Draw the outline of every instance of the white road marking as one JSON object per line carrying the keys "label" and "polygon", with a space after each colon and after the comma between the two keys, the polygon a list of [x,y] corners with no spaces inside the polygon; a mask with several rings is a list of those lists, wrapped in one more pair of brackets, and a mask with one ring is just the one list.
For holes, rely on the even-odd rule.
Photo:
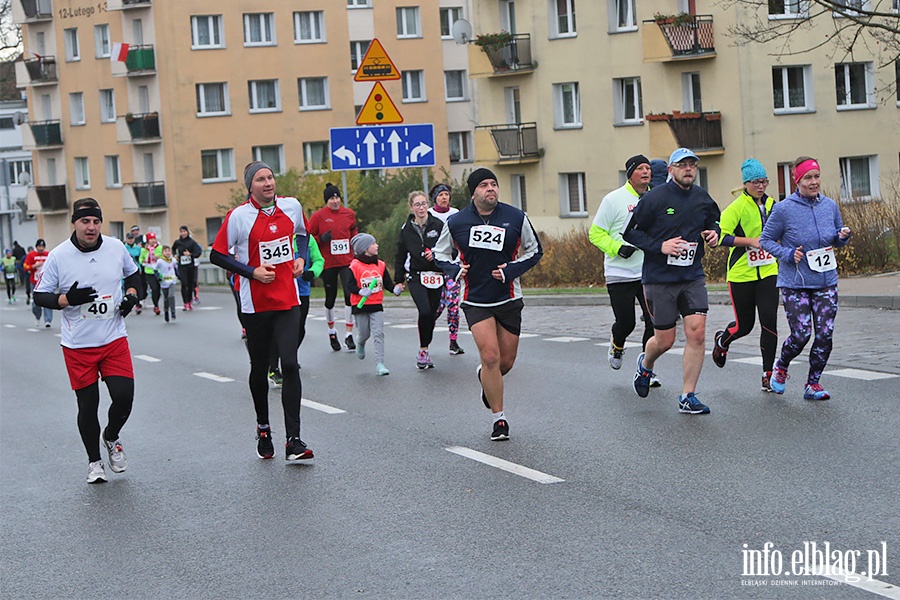
{"label": "white road marking", "polygon": [[734,362],[746,364],[750,364],[760,366],[762,365],[762,358],[757,356],[758,357],[752,357],[730,360],[728,362]]}
{"label": "white road marking", "polygon": [[302,406],[329,414],[339,414],[344,413],[347,411],[337,408],[323,404],[304,398],[302,398],[301,403]]}
{"label": "white road marking", "polygon": [[447,451],[508,472],[544,484],[564,482],[565,480],[548,474],[477,451],[465,447],[453,446],[445,448]]}
{"label": "white road marking", "polygon": [[198,372],[192,374],[194,375],[203,378],[222,383],[231,382],[235,379],[228,378],[205,372]]}
{"label": "white road marking", "polygon": [[10,328],[14,328],[17,326],[10,324],[4,324],[4,327]]}
{"label": "white road marking", "polygon": [[161,362],[161,359],[146,355],[135,355],[135,358],[138,359],[148,362],[152,363]]}
{"label": "white road marking", "polygon": [[565,343],[588,341],[589,338],[578,337],[566,336],[560,336],[558,337],[544,338],[544,341]]}
{"label": "white road marking", "polygon": [[312,316],[307,318],[309,319],[307,320],[322,321],[326,321],[326,317],[320,316]]}
{"label": "white road marking", "polygon": [[442,327],[436,327],[434,328],[434,332],[446,332],[450,330],[448,329],[450,328],[441,326]]}
{"label": "white road marking", "polygon": [[[870,580],[862,573],[858,573],[845,571],[837,567],[832,566],[828,568],[833,573],[826,573],[815,575],[818,576],[828,578],[843,584],[849,585],[880,596],[897,600],[900,599],[900,587],[875,579]],[[852,576],[855,581],[847,580]],[[808,571],[804,574],[810,575]]]}
{"label": "white road marking", "polygon": [[411,329],[416,328],[419,326],[416,324],[396,324],[398,325],[394,325],[390,326],[393,328],[402,329]]}
{"label": "white road marking", "polygon": [[[521,340],[521,338],[530,338],[539,337],[539,335],[538,334],[528,333],[521,333],[519,336]],[[465,332],[466,333],[470,335],[471,335],[471,332]]]}
{"label": "white road marking", "polygon": [[203,311],[203,310],[207,311],[218,310],[222,309],[224,307],[218,306],[202,306],[204,307],[199,307],[194,310],[199,310]]}
{"label": "white road marking", "polygon": [[843,377],[864,380],[873,380],[886,379],[898,377],[898,375],[894,374],[875,372],[866,370],[850,368],[844,368],[846,369],[826,370],[825,374],[830,375],[834,375],[839,377]]}
{"label": "white road marking", "polygon": [[37,332],[41,330],[34,328],[33,328],[28,328],[27,331],[32,332]]}

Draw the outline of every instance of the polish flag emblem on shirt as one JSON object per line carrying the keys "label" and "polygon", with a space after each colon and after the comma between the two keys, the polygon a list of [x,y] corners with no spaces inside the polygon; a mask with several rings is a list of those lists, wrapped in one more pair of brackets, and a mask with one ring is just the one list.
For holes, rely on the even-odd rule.
{"label": "polish flag emblem on shirt", "polygon": [[270,230],[272,233],[276,233],[278,229],[277,224],[273,223],[272,222],[269,226]]}

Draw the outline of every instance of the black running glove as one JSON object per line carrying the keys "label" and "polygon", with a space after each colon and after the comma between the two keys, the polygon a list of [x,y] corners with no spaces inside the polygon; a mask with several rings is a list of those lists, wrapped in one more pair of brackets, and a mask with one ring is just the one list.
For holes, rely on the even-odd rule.
{"label": "black running glove", "polygon": [[620,257],[627,259],[632,256],[636,249],[634,246],[626,245],[622,245],[616,254]]}
{"label": "black running glove", "polygon": [[312,282],[315,278],[315,274],[310,270],[306,270],[302,275],[302,279],[307,282]]}
{"label": "black running glove", "polygon": [[118,312],[123,318],[127,316],[132,310],[136,306],[140,303],[139,299],[136,295],[132,294],[126,294],[123,299],[118,308]]}
{"label": "black running glove", "polygon": [[327,244],[331,242],[333,237],[331,231],[328,231],[323,233],[320,237],[320,241]]}
{"label": "black running glove", "polygon": [[70,288],[65,295],[69,305],[72,306],[77,306],[93,302],[98,295],[95,289],[91,287],[78,288],[78,282],[76,281]]}

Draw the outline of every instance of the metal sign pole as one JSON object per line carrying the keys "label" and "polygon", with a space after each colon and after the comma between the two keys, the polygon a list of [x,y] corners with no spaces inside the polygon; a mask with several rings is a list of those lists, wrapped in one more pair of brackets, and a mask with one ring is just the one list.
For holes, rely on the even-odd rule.
{"label": "metal sign pole", "polygon": [[347,178],[346,171],[341,171],[342,195],[344,202],[344,206],[347,207],[349,206],[348,202],[347,191]]}
{"label": "metal sign pole", "polygon": [[428,182],[428,170],[426,167],[422,167],[422,172],[423,188],[422,188],[426,193],[427,195],[429,187]]}

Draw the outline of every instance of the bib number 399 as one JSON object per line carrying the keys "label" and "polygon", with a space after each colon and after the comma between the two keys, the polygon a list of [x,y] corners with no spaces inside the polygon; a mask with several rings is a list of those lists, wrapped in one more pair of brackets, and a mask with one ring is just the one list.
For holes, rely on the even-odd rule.
{"label": "bib number 399", "polygon": [[469,243],[469,247],[498,251],[502,251],[504,243],[506,231],[504,228],[488,225],[479,225],[471,228],[470,232]]}
{"label": "bib number 399", "polygon": [[274,265],[293,260],[293,253],[291,247],[291,239],[289,235],[275,240],[259,243],[259,253],[261,262]]}
{"label": "bib number 399", "polygon": [[697,249],[698,243],[694,242],[683,242],[680,253],[676,256],[668,255],[667,264],[677,266],[687,267],[693,264]]}

